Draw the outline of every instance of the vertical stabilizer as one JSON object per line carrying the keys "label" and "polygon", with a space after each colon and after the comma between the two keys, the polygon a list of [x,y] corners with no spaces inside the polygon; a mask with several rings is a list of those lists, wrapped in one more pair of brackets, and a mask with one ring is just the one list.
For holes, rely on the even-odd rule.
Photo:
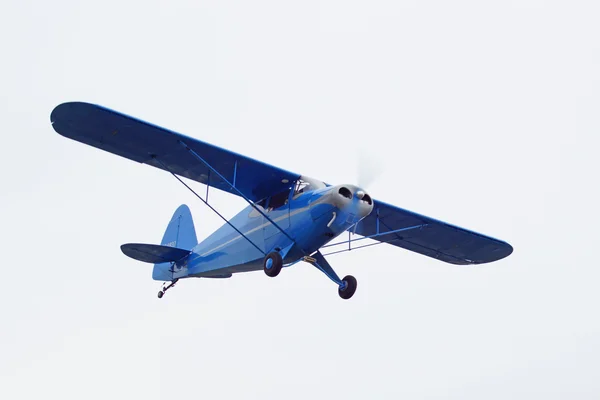
{"label": "vertical stabilizer", "polygon": [[[175,211],[169,223],[161,241],[161,245],[171,247],[187,250],[192,250],[198,243],[191,212],[187,205],[183,204]],[[153,275],[153,279],[167,281],[173,279],[173,267],[171,263],[154,264]]]}
{"label": "vertical stabilizer", "polygon": [[168,225],[161,242],[161,245],[171,247],[175,247],[187,250],[190,250],[198,244],[193,221],[190,210],[187,205],[183,204],[176,210]]}

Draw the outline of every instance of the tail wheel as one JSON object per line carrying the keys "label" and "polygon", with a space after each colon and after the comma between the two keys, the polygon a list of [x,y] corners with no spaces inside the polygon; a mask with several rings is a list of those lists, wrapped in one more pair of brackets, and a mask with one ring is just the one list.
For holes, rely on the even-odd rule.
{"label": "tail wheel", "polygon": [[283,265],[283,261],[281,256],[279,252],[270,252],[265,258],[263,264],[264,271],[266,275],[270,277],[274,277],[279,274],[281,270]]}
{"label": "tail wheel", "polygon": [[357,286],[357,280],[353,276],[349,275],[343,278],[341,285],[338,290],[339,296],[343,299],[350,299],[354,294],[356,290]]}

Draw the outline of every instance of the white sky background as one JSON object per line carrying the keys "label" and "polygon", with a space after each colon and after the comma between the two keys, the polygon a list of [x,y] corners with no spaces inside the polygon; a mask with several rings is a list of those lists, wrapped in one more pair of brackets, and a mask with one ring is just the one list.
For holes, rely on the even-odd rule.
{"label": "white sky background", "polygon": [[[0,389],[4,399],[208,398],[304,399],[309,398],[508,399],[597,399],[600,395],[600,349],[598,233],[598,133],[600,126],[600,8],[596,1],[401,1],[237,1],[49,2],[8,0],[0,4],[0,117],[2,121],[0,212],[4,278],[0,301]],[[168,174],[61,137],[52,130],[48,116],[55,105],[74,100],[94,102],[281,167],[334,183],[355,182],[359,148],[381,161],[384,171],[369,190],[373,197],[511,242],[516,251],[508,259],[484,266],[464,269],[385,245],[329,258],[340,275],[353,274],[360,284],[352,301],[340,300],[335,285],[311,266],[301,263],[272,280],[260,272],[238,275],[228,280],[185,280],[159,301],[155,296],[161,284],[151,280],[151,267],[122,256],[118,245],[128,242],[158,243],[174,209],[183,202],[191,205],[199,238],[204,238],[221,223]],[[239,199],[215,192],[210,197],[230,217],[244,205]]]}

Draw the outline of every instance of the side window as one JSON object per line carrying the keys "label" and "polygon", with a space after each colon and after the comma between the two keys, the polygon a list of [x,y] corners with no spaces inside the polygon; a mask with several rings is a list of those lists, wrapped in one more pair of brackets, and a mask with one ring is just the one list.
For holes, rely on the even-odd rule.
{"label": "side window", "polygon": [[288,203],[288,200],[290,192],[289,189],[287,190],[274,195],[270,198],[269,205],[269,211],[273,209],[276,209],[283,206]]}
{"label": "side window", "polygon": [[[267,211],[265,206],[266,206],[268,198],[265,198],[255,203],[258,208],[259,209],[263,212]],[[252,207],[249,213],[248,217],[250,218],[254,218],[262,216],[262,215],[258,210],[253,207]]]}

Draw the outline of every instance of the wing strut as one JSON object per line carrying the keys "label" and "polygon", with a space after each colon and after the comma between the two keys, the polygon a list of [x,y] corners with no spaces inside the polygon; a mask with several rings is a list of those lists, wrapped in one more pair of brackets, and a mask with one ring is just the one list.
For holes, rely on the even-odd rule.
{"label": "wing strut", "polygon": [[164,169],[170,173],[181,183],[197,197],[214,212],[230,226],[239,234],[257,249],[261,253],[264,255],[266,254],[263,250],[245,235],[238,229],[227,219],[223,216],[213,207],[204,199],[199,195],[189,186],[180,178],[174,173],[160,160],[154,155],[151,157],[158,162]]}
{"label": "wing strut", "polygon": [[233,184],[230,182],[220,173],[184,142],[180,140],[177,141],[193,156],[204,164],[209,170],[213,172],[225,182],[229,186],[240,196],[251,206],[270,222],[274,226],[281,232],[289,239],[295,244],[295,240],[283,229],[268,216],[258,207],[242,192],[235,186],[235,182],[237,173],[237,162],[235,163],[234,168],[234,182]]}
{"label": "wing strut", "polygon": [[[325,256],[333,255],[354,250],[357,250],[362,248],[369,247],[386,243],[390,243],[401,239],[395,238],[392,239],[388,241],[379,241],[375,243],[372,243],[363,245],[356,247],[349,249],[351,248],[335,251],[328,253],[322,255]],[[341,242],[343,243],[339,243],[337,244],[342,244],[346,242]],[[333,246],[336,244],[332,245]]]}
{"label": "wing strut", "polygon": [[[373,239],[377,237],[388,235],[410,230],[416,229],[420,229],[425,227],[429,224],[419,224],[421,225],[416,225],[409,227],[399,229],[385,232],[367,236],[361,237],[362,238],[352,240],[349,235],[349,240],[341,242],[329,244],[323,246],[320,248],[325,248],[337,246],[343,244],[348,243],[349,247],[346,251],[353,250],[350,247],[351,243],[352,243],[366,239]],[[403,240],[400,238],[396,238],[395,240]],[[360,247],[365,247],[364,245]]]}

